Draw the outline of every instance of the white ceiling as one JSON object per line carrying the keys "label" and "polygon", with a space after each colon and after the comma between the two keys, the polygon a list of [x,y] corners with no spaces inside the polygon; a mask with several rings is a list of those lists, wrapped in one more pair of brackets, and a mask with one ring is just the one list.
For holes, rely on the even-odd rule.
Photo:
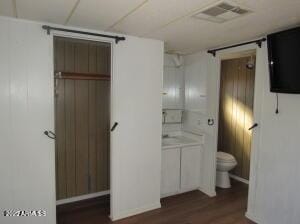
{"label": "white ceiling", "polygon": [[186,53],[192,53],[201,50],[243,41],[262,36],[268,33],[295,26],[300,24],[300,0],[234,0],[235,3],[248,8],[254,12],[237,19],[220,24],[207,21],[198,20],[190,16],[196,12],[211,4],[219,2],[215,0],[0,0],[0,15],[22,18],[27,19],[101,30],[111,31],[121,33],[164,40],[166,43],[166,51],[170,51]]}

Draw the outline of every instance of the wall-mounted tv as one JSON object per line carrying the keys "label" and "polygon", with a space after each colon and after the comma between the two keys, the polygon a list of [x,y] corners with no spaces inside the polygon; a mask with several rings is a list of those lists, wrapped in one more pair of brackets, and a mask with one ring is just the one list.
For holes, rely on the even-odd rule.
{"label": "wall-mounted tv", "polygon": [[269,68],[270,72],[270,88],[271,92],[286,93],[296,93],[300,94],[300,27],[292,29],[267,35],[268,45]]}

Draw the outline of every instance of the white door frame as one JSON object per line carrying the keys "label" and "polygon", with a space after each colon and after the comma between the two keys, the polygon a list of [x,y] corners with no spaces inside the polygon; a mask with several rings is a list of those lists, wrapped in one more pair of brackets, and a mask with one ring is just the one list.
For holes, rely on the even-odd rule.
{"label": "white door frame", "polygon": [[[217,152],[218,137],[219,117],[219,97],[220,91],[221,65],[221,61],[224,56],[230,54],[237,53],[245,51],[256,50],[255,82],[254,89],[253,116],[253,121],[260,125],[261,122],[262,99],[264,80],[264,69],[265,58],[263,58],[263,51],[266,50],[266,42],[262,44],[262,48],[260,48],[255,44],[251,44],[233,48],[221,51],[216,54],[216,57],[211,56],[208,65],[211,72],[207,75],[215,76],[209,85],[213,90],[209,102],[210,106],[209,107],[209,113],[212,118],[215,118],[215,124],[213,130],[213,138],[211,148],[213,149],[213,153],[216,154]],[[248,206],[246,216],[250,218],[255,221],[253,206],[256,199],[257,178],[258,162],[259,153],[260,131],[260,126],[253,130],[251,150],[250,163],[249,191],[248,196]],[[216,161],[214,158],[213,162],[214,172],[214,178],[216,175]],[[212,182],[215,184],[215,178]]]}
{"label": "white door frame", "polygon": [[[113,95],[114,81],[114,66],[115,62],[114,57],[115,41],[109,38],[92,36],[90,35],[74,33],[53,30],[50,34],[51,40],[50,48],[51,48],[50,52],[51,52],[50,58],[53,60],[54,57],[54,37],[62,37],[79,39],[91,41],[95,41],[100,42],[109,43],[111,47],[111,69],[110,67],[111,75],[110,98],[110,127],[112,126],[114,122],[113,111],[113,102],[112,102],[114,99]],[[113,170],[113,161],[112,157],[114,154],[111,145],[111,141],[112,137],[110,135],[110,188],[109,193],[110,191],[110,211],[112,210],[113,204],[114,199],[113,201],[114,184],[113,182],[114,178],[112,178]],[[53,81],[54,79],[54,61],[53,61],[52,62],[52,71]],[[75,29],[81,31],[85,31],[86,30],[78,29],[79,28]],[[54,112],[54,117],[55,115],[55,110]],[[55,124],[52,126],[55,127]],[[55,188],[55,193],[56,191],[56,187]],[[56,201],[56,198],[53,200]],[[54,95],[54,91],[53,89],[53,93]],[[53,111],[55,108],[54,106]],[[56,186],[56,183],[55,184],[54,186]],[[55,118],[54,121],[55,123]]]}

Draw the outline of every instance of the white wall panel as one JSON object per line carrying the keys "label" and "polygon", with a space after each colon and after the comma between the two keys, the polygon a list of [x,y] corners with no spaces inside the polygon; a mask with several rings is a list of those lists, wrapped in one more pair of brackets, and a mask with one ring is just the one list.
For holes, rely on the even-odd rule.
{"label": "white wall panel", "polygon": [[14,217],[0,217],[0,223],[44,223],[51,224],[55,223],[55,189],[54,150],[54,142],[43,135],[43,130],[48,129],[53,130],[53,122],[54,118],[53,111],[53,85],[50,72],[52,59],[50,52],[49,38],[39,26],[41,25],[0,18],[0,27],[2,31],[0,35],[0,59],[1,95],[0,100],[1,106],[0,115],[1,119],[0,134],[0,151],[1,155],[0,170],[2,178],[0,192],[0,205],[1,209],[10,209],[35,210],[44,209],[47,213],[47,217],[30,217],[26,218]]}
{"label": "white wall panel", "polygon": [[13,2],[12,0],[1,0],[0,3],[0,15],[6,16],[10,16],[13,17],[17,15],[15,15],[15,11],[14,7]]}
{"label": "white wall panel", "polygon": [[298,224],[300,219],[300,197],[299,193],[300,183],[299,175],[300,171],[300,164],[298,159],[300,155],[299,147],[300,143],[299,135],[300,123],[299,117],[300,111],[300,96],[291,94],[279,94],[279,114],[275,115],[275,109],[276,101],[275,94],[269,91],[269,77],[267,57],[267,48],[265,44],[263,48],[258,50],[258,55],[262,60],[257,64],[262,86],[262,99],[258,101],[262,104],[262,108],[259,132],[260,132],[259,149],[257,157],[256,190],[250,192],[253,199],[249,205],[248,213],[250,217],[256,218],[262,223],[270,223],[279,224],[283,223]]}
{"label": "white wall panel", "polygon": [[13,152],[10,148],[10,143],[9,139],[10,135],[10,129],[9,124],[11,119],[10,110],[10,64],[8,55],[9,51],[9,37],[8,33],[6,33],[9,29],[9,25],[6,21],[0,20],[0,27],[3,31],[0,35],[0,104],[1,102],[0,111],[0,146],[0,158],[5,158],[5,160],[1,161],[0,167],[1,167],[0,171],[2,179],[0,186],[1,196],[1,202],[0,206],[3,210],[6,205],[9,209],[13,207],[13,198],[11,186],[13,185],[13,169],[8,169],[10,166],[12,160],[13,162]]}
{"label": "white wall panel", "polygon": [[113,107],[112,122],[116,121],[120,123],[112,135],[112,176],[112,206],[111,215],[113,219],[117,219],[121,218],[155,208],[160,207],[161,144],[162,100],[163,52],[163,46],[162,42],[132,37],[128,37],[125,42],[116,45],[114,57],[115,61],[114,67],[113,88]]}

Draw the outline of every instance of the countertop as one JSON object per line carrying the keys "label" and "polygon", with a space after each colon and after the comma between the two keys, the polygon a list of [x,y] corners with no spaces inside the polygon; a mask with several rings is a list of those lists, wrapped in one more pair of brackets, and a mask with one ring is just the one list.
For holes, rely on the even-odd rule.
{"label": "countertop", "polygon": [[162,149],[165,150],[163,149],[177,148],[191,146],[202,145],[204,140],[203,139],[203,135],[197,135],[185,134],[181,134],[179,135],[169,135],[168,137],[162,138]]}

